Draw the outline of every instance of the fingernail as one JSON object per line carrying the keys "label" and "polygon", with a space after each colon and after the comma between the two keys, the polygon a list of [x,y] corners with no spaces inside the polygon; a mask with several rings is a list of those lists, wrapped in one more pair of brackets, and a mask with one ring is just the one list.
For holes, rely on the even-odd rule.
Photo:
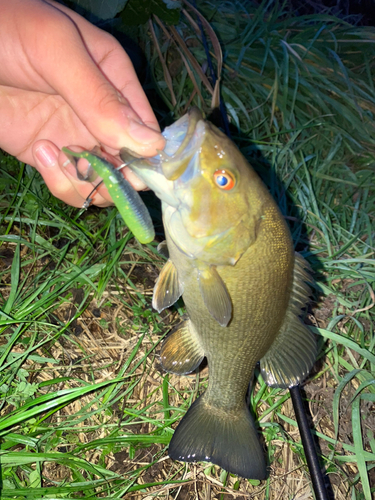
{"label": "fingernail", "polygon": [[134,140],[139,143],[149,143],[147,144],[153,143],[161,139],[161,133],[150,128],[141,122],[131,119],[129,122],[129,127],[128,132],[130,137]]}
{"label": "fingernail", "polygon": [[56,166],[57,162],[57,155],[53,148],[49,146],[42,146],[35,150],[35,156],[37,160],[41,165],[42,167],[46,168],[50,168]]}

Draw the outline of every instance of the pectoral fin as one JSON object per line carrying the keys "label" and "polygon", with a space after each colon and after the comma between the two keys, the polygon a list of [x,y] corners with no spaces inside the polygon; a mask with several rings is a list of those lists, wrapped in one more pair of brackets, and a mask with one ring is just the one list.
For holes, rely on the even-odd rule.
{"label": "pectoral fin", "polygon": [[312,279],[305,269],[307,264],[302,257],[296,254],[294,270],[294,275],[293,288],[285,318],[280,330],[270,349],[260,361],[262,375],[267,384],[272,387],[288,388],[297,385],[305,379],[311,369],[315,361],[317,353],[317,348],[314,336],[300,319],[301,307],[305,306],[311,291],[305,281]]}
{"label": "pectoral fin", "polygon": [[183,290],[178,278],[177,270],[172,261],[169,259],[162,269],[154,288],[152,305],[159,313],[166,308],[174,304],[182,294]]}
{"label": "pectoral fin", "polygon": [[201,295],[208,310],[214,319],[223,327],[227,326],[231,318],[232,312],[232,303],[226,286],[214,267],[200,264],[198,270],[198,278]]}
{"label": "pectoral fin", "polygon": [[186,320],[176,327],[169,335],[162,345],[160,356],[162,365],[166,371],[180,375],[189,373],[195,370],[201,363],[204,357],[204,351],[200,344],[199,339],[190,320]]}

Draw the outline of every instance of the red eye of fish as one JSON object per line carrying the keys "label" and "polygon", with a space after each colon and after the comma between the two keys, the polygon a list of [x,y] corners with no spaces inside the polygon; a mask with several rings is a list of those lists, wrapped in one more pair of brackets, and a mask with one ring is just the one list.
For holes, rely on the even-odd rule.
{"label": "red eye of fish", "polygon": [[216,170],[214,174],[214,179],[216,184],[220,189],[225,190],[231,190],[235,185],[235,180],[232,174],[225,170]]}

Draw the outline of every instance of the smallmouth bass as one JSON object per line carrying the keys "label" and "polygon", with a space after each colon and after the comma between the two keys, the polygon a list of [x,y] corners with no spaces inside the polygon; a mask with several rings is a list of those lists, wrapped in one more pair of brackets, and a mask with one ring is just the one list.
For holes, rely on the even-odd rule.
{"label": "smallmouth bass", "polygon": [[294,252],[290,232],[274,200],[258,176],[231,140],[213,125],[204,120],[199,110],[194,109],[163,132],[166,142],[165,150],[151,159],[138,159],[126,149],[121,150],[121,158],[155,193],[161,200],[169,259],[161,271],[154,290],[153,305],[159,312],[173,304],[182,295],[189,316],[165,340],[161,349],[161,361],[165,371],[184,375],[195,370],[206,356],[209,369],[208,389],[193,404],[177,427],[169,447],[170,458],[183,461],[209,461],[245,478],[263,479],[267,476],[264,455],[245,397],[256,365],[259,360],[263,378],[269,386],[286,388],[296,385],[306,377],[316,359],[316,344],[312,335],[298,317],[307,300],[311,289],[304,283],[310,279],[304,260]]}

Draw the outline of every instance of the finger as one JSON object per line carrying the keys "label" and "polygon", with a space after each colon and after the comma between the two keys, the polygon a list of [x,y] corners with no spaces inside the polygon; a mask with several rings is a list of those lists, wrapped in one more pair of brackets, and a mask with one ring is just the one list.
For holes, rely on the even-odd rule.
{"label": "finger", "polygon": [[124,176],[129,182],[133,187],[135,189],[138,191],[143,190],[148,190],[148,186],[140,179],[136,175],[129,167],[125,166],[126,167],[123,167],[121,171]]}
{"label": "finger", "polygon": [[[32,151],[36,168],[42,176],[47,186],[53,195],[57,198],[72,206],[81,208],[93,189],[95,184],[79,180],[77,177],[74,166],[68,162],[66,156],[62,154],[55,144],[49,141],[42,140],[36,142],[33,146]],[[102,194],[105,188],[94,192],[91,197],[94,204],[104,207],[112,204],[107,191],[107,200]]]}
{"label": "finger", "polygon": [[138,177],[136,175],[129,167],[124,164],[122,160],[118,157],[111,155],[104,151],[103,156],[115,166],[115,168],[119,169],[121,173],[125,178],[132,186],[135,190],[139,191],[144,190],[149,190],[148,186]]}
{"label": "finger", "polygon": [[[71,190],[72,182],[77,181],[74,169],[70,175],[69,170],[63,167],[67,159],[64,154],[60,159],[60,148],[67,145],[81,143],[89,150],[98,144],[59,96],[45,96],[40,93],[32,92],[0,86],[0,108],[2,112],[2,120],[0,120],[0,147],[20,160],[37,168],[54,194],[67,203],[76,206],[82,206],[86,196],[84,192],[76,198],[76,193]],[[123,172],[130,182],[137,190],[144,189],[145,185],[126,167]],[[99,206],[112,201],[106,189],[102,188],[100,192],[102,197],[94,200]],[[122,162],[117,158],[111,155],[110,160],[118,167]],[[79,183],[75,189],[80,191],[85,184]],[[58,165],[62,168],[57,170],[56,155],[58,155]],[[40,141],[40,137],[50,139]],[[67,183],[66,174],[70,182]],[[68,193],[63,194],[66,188]],[[116,154],[114,149],[111,153]],[[28,117],[27,122],[24,117]]]}
{"label": "finger", "polygon": [[92,58],[99,66],[114,87],[120,91],[122,95],[126,97],[134,110],[146,125],[155,130],[159,131],[159,126],[148,100],[139,82],[132,64],[126,52],[117,40],[111,35],[93,25],[80,15],[64,6],[48,0],[49,3],[69,16],[77,26],[81,36],[89,50]]}
{"label": "finger", "polygon": [[[134,189],[139,190],[148,189],[145,183],[141,180],[126,166],[124,166],[121,160],[102,150],[102,156],[108,161],[113,164],[114,167],[120,170],[121,174],[127,179]],[[98,184],[98,180],[90,184],[93,186],[100,185],[93,198],[93,204],[100,206],[106,206],[114,203],[104,183]],[[58,159],[60,167],[67,176],[71,178],[74,185],[77,178],[76,166],[72,165],[69,160],[63,152],[60,152]],[[78,163],[77,167],[81,175],[85,176],[88,172],[87,169],[88,165]],[[68,146],[68,149],[79,152],[83,151],[83,148],[75,146]],[[77,183],[76,189],[81,189],[81,184]]]}
{"label": "finger", "polygon": [[[87,50],[75,25],[64,15],[51,17],[51,22],[44,24],[39,45],[40,54],[35,59],[35,67],[37,71],[70,105],[91,133],[101,142],[117,150],[124,146],[129,148],[142,155],[152,155],[164,146],[164,140],[159,131],[152,129],[155,125],[154,121],[147,126],[129,103],[114,86],[110,83],[97,66]],[[142,109],[143,116],[149,116],[150,112],[149,105],[136,76],[134,69],[130,60],[124,51],[122,61],[122,66],[124,73],[123,91],[135,101],[135,106]],[[57,64],[59,71],[55,71]]]}
{"label": "finger", "polygon": [[[114,204],[113,200],[106,187],[99,177],[94,182],[82,181],[77,177],[77,167],[81,175],[84,176],[88,173],[87,169],[88,165],[79,165],[75,167],[63,152],[60,152],[58,156],[58,160],[60,168],[64,174],[71,180],[72,184],[82,197],[82,204],[86,201],[89,195],[94,205],[104,207]],[[114,167],[119,169],[123,176],[127,179],[134,189],[138,190],[148,190],[147,185],[134,174],[128,167],[124,166],[120,159],[117,158],[102,150],[102,154],[105,159],[114,165]],[[79,152],[83,151],[83,148],[76,146],[68,146],[68,149]],[[97,186],[97,188],[93,194],[92,192],[93,188]],[[87,186],[91,186],[89,191]]]}

